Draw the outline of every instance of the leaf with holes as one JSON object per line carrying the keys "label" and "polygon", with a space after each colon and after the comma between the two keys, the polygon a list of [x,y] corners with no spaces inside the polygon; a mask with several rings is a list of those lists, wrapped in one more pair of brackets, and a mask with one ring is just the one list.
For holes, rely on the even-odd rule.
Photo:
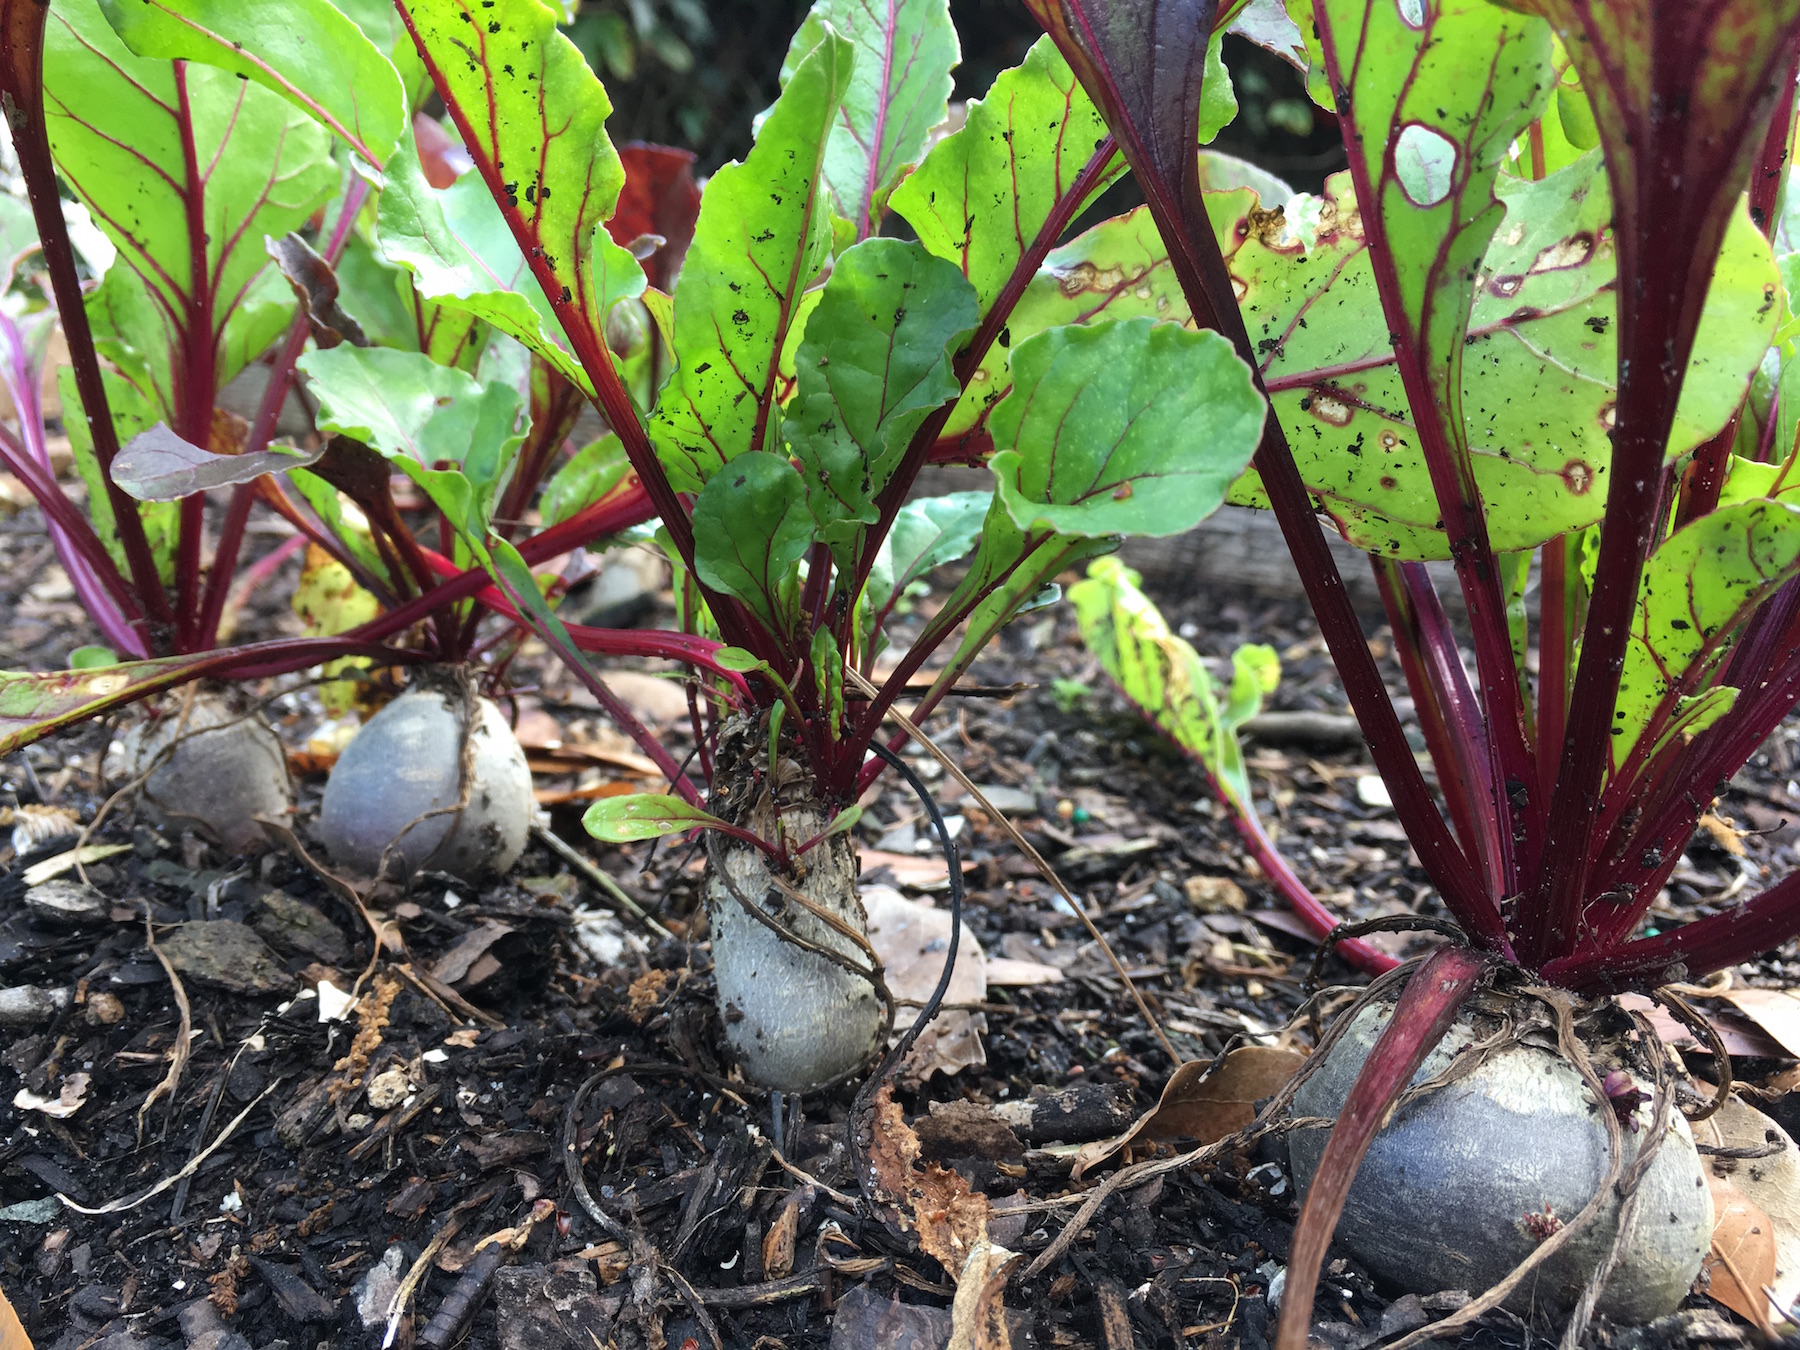
{"label": "leaf with holes", "polygon": [[406,125],[406,100],[398,72],[355,23],[327,0],[99,0],[107,18],[132,51],[147,58],[198,60],[263,86],[309,114],[378,169],[395,148]]}
{"label": "leaf with holes", "polygon": [[[521,340],[588,392],[618,387],[602,332],[607,310],[619,297],[642,291],[642,268],[605,232],[604,221],[613,213],[625,177],[621,162],[605,131],[611,101],[577,48],[557,28],[559,14],[537,0],[496,0],[472,11],[459,0],[395,0],[443,101],[537,286],[531,308],[549,323],[524,323],[518,332],[486,313],[481,315]],[[497,306],[509,317],[523,318],[514,306]]]}
{"label": "leaf with holes", "polygon": [[[1106,125],[1048,38],[1035,43],[1020,66],[1001,73],[983,100],[970,102],[965,125],[933,147],[915,172],[892,194],[891,207],[905,218],[928,251],[957,264],[974,287],[983,313],[991,306],[1056,205],[1070,190],[1076,175],[1107,134]],[[1124,171],[1118,162],[1093,195]]]}
{"label": "leaf with holes", "polygon": [[1060,327],[1034,337],[1014,350],[1014,388],[989,419],[999,451],[991,459],[999,500],[1022,530],[1043,529],[1067,536],[1171,535],[1190,529],[1222,503],[1227,486],[1241,473],[1260,440],[1265,408],[1246,368],[1223,336],[1139,318],[1087,327]]}
{"label": "leaf with holes", "polygon": [[761,128],[746,161],[725,166],[710,181],[674,298],[675,347],[682,365],[664,390],[650,431],[674,487],[695,492],[724,464],[749,451],[767,451],[781,418],[780,357],[798,315],[802,294],[830,255],[830,229],[821,173],[837,112],[850,78],[853,50],[848,42],[828,32],[800,63]]}
{"label": "leaf with holes", "polygon": [[[1482,262],[1462,350],[1462,409],[1471,457],[1496,551],[1519,551],[1599,520],[1606,498],[1616,371],[1616,259],[1607,228],[1612,204],[1599,156],[1589,156],[1539,182],[1503,178],[1498,189],[1507,213]],[[1312,247],[1283,231],[1253,233],[1227,258],[1269,393],[1303,478],[1345,538],[1362,548],[1410,560],[1449,557],[1438,506],[1378,299],[1361,214],[1347,174],[1328,179]],[[1666,454],[1683,455],[1717,432],[1734,412],[1767,346],[1777,315],[1770,298],[1778,281],[1767,243],[1740,210],[1721,251]],[[1233,487],[1232,501],[1264,505],[1254,472]]]}
{"label": "leaf with holes", "polygon": [[694,503],[695,566],[701,582],[745,603],[772,635],[791,635],[797,618],[797,567],[815,538],[816,526],[808,510],[806,485],[786,460],[769,452],[754,451],[739,456],[707,482]]}
{"label": "leaf with holes", "polygon": [[977,324],[974,290],[954,265],[931,255],[916,243],[872,238],[848,250],[837,260],[818,305],[809,318],[796,363],[798,389],[782,432],[806,471],[809,506],[825,540],[848,566],[861,535],[861,526],[878,519],[873,499],[887,485],[916,429],[931,412],[958,396],[960,386],[951,371],[951,359]]}
{"label": "leaf with holes", "polygon": [[952,83],[950,72],[960,61],[960,51],[947,0],[817,0],[792,41],[781,71],[782,86],[829,29],[849,41],[854,51],[854,68],[826,148],[823,170],[834,214],[851,225],[853,240],[861,240],[878,230],[888,197],[908,168],[917,163],[931,131],[945,120]]}

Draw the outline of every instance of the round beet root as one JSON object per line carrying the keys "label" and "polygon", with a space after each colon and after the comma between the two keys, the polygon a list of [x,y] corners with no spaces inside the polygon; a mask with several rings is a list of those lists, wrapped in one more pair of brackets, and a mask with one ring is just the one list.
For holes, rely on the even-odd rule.
{"label": "round beet root", "polygon": [[[506,871],[522,853],[534,809],[530,772],[522,750],[503,714],[491,700],[466,697],[454,681],[427,679],[392,701],[361,729],[334,766],[325,790],[315,833],[335,863],[371,876],[384,865],[397,876],[428,868],[468,879]],[[459,810],[465,728],[468,733],[468,803]]]}

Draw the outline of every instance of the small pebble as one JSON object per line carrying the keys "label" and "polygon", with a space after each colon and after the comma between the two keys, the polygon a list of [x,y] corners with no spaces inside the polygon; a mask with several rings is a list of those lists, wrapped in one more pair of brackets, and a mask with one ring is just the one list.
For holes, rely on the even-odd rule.
{"label": "small pebble", "polygon": [[90,1025],[117,1025],[123,1020],[125,1013],[124,1005],[118,996],[109,992],[103,991],[89,994],[85,1008],[85,1016]]}
{"label": "small pebble", "polygon": [[1058,817],[1065,821],[1071,820],[1075,814],[1076,809],[1072,801],[1066,798],[1058,801],[1056,808],[1056,813]]}

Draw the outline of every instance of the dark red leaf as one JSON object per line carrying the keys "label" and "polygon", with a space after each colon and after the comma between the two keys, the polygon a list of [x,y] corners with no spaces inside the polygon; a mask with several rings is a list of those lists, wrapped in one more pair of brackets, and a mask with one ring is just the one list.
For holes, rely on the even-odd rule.
{"label": "dark red leaf", "polygon": [[650,286],[670,293],[692,238],[702,196],[692,172],[695,156],[687,150],[633,141],[618,148],[626,176],[615,214],[606,224],[614,241],[624,247],[643,235],[660,236],[665,242],[641,262]]}

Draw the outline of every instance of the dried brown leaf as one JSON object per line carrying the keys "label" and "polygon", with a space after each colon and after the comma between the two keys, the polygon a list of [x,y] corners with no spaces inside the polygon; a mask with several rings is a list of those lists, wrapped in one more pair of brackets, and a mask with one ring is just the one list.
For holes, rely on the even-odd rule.
{"label": "dried brown leaf", "polygon": [[893,1098],[891,1084],[884,1084],[875,1097],[872,1135],[868,1158],[877,1192],[898,1210],[902,1225],[917,1230],[921,1247],[955,1279],[978,1244],[985,1242],[991,1207],[986,1195],[973,1191],[961,1175],[933,1164],[919,1168],[920,1142]]}
{"label": "dried brown leaf", "polygon": [[1701,1270],[1708,1296],[1754,1323],[1766,1335],[1770,1330],[1767,1299],[1760,1290],[1775,1279],[1776,1254],[1772,1223],[1764,1212],[1736,1188],[1728,1178],[1709,1174],[1708,1179],[1716,1212],[1711,1247]]}
{"label": "dried brown leaf", "polygon": [[970,1252],[957,1277],[957,1290],[952,1307],[952,1330],[947,1350],[1011,1350],[1012,1344],[1003,1296],[1010,1269],[1019,1257],[1005,1248],[991,1243],[984,1236]]}
{"label": "dried brown leaf", "polygon": [[1078,1154],[1073,1173],[1075,1179],[1124,1148],[1140,1141],[1174,1138],[1192,1139],[1202,1144],[1215,1142],[1250,1124],[1255,1119],[1255,1102],[1278,1092],[1306,1060],[1299,1050],[1260,1046],[1242,1046],[1230,1052],[1222,1061],[1190,1061],[1180,1066],[1167,1084],[1158,1103],[1120,1137],[1083,1146]]}

